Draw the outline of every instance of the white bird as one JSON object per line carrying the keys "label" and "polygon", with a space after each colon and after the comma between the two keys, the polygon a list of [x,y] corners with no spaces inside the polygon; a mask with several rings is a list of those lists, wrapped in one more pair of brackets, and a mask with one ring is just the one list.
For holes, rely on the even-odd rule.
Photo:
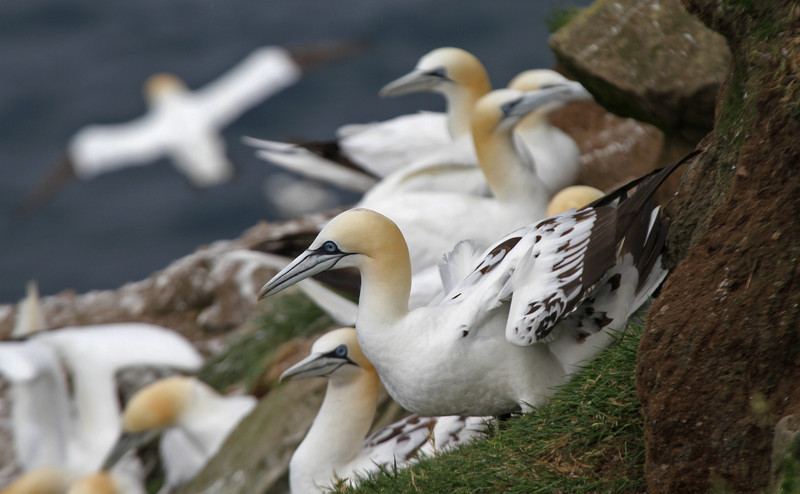
{"label": "white bird", "polygon": [[415,274],[439,263],[442,257],[458,240],[470,239],[480,248],[484,248],[504,234],[543,217],[552,193],[523,160],[514,144],[513,127],[522,119],[537,108],[573,90],[569,87],[559,87],[526,93],[509,89],[494,90],[478,100],[473,111],[472,134],[480,168],[492,192],[492,198],[454,192],[419,190],[386,194],[368,193],[355,207],[372,209],[390,218],[401,230],[409,246],[412,270]]}
{"label": "white bird", "polygon": [[160,380],[145,387],[135,393],[126,405],[122,420],[123,435],[106,460],[105,465],[113,464],[117,456],[131,448],[144,433],[163,432],[159,448],[165,472],[165,482],[161,492],[167,492],[192,479],[217,452],[228,436],[245,416],[255,407],[257,400],[251,396],[223,396],[197,378],[185,376],[175,376]]}
{"label": "white bird", "polygon": [[150,110],[144,115],[127,123],[85,126],[70,139],[63,161],[32,191],[19,208],[24,212],[30,212],[51,197],[62,186],[74,177],[83,180],[127,167],[148,165],[163,157],[169,157],[178,170],[196,187],[210,187],[231,180],[235,168],[226,156],[225,144],[220,132],[245,112],[269,97],[296,82],[304,69],[327,58],[340,57],[352,48],[347,45],[328,44],[318,49],[310,48],[295,54],[284,48],[275,46],[258,48],[232,69],[204,87],[191,92],[182,80],[173,74],[161,73],[151,76],[144,85],[144,94]]}
{"label": "white bird", "polygon": [[279,379],[283,380],[322,376],[328,378],[328,385],[323,403],[308,433],[293,454],[290,464],[290,485],[292,494],[305,494],[327,492],[338,479],[345,480],[351,485],[357,484],[360,478],[381,468],[406,467],[421,457],[430,456],[469,442],[481,435],[491,417],[422,417],[413,415],[386,427],[367,437],[376,412],[380,384],[378,375],[357,344],[355,328],[341,328],[325,334],[313,344],[310,355],[285,371]]}
{"label": "white bird", "polygon": [[536,173],[551,191],[557,191],[574,184],[580,171],[580,149],[571,137],[550,123],[548,116],[553,111],[572,101],[592,99],[591,95],[579,82],[569,80],[557,72],[545,69],[523,71],[510,81],[507,87],[522,91],[529,91],[569,85],[575,90],[560,100],[554,100],[531,113],[515,127],[515,135],[519,146],[527,155],[527,160],[532,163]]}
{"label": "white bird", "polygon": [[[413,71],[389,83],[380,90],[380,95],[385,97],[423,91],[440,93],[446,98],[447,113],[423,112],[400,116],[387,121],[343,126],[338,131],[338,140],[331,142],[313,142],[294,144],[246,138],[246,142],[258,148],[257,155],[277,165],[303,175],[330,183],[349,190],[364,192],[373,187],[378,180],[421,159],[430,159],[430,154],[437,154],[457,143],[453,151],[458,156],[462,149],[471,153],[470,130],[470,117],[474,103],[491,89],[491,83],[484,67],[475,56],[459,48],[445,47],[433,50],[421,58]],[[412,186],[436,188],[440,185],[422,181]]]}
{"label": "white bird", "polygon": [[631,312],[649,296],[666,275],[659,258],[667,226],[650,204],[651,195],[680,162],[638,181],[638,188],[629,198],[625,187],[582,210],[566,212],[512,232],[487,249],[471,273],[453,287],[439,303],[408,311],[411,274],[408,250],[399,229],[385,217],[373,211],[361,209],[346,211],[329,222],[305,252],[263,286],[261,299],[305,278],[334,267],[357,267],[361,273],[362,281],[356,327],[360,348],[376,369],[389,394],[405,409],[424,415],[498,415],[521,409],[525,412],[542,405],[555,387],[612,340],[611,330],[622,331]]}

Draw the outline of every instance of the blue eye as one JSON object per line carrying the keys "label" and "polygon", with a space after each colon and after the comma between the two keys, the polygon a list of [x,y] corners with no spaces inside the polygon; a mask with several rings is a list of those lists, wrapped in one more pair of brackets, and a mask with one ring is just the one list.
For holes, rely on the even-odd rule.
{"label": "blue eye", "polygon": [[337,246],[334,242],[330,241],[327,241],[323,244],[322,249],[327,253],[335,253],[339,250]]}
{"label": "blue eye", "polygon": [[446,69],[443,67],[439,67],[439,68],[429,71],[429,74],[435,76],[445,78],[447,74],[446,73]]}
{"label": "blue eye", "polygon": [[334,352],[337,357],[343,357],[347,356],[347,346],[343,344],[337,347]]}

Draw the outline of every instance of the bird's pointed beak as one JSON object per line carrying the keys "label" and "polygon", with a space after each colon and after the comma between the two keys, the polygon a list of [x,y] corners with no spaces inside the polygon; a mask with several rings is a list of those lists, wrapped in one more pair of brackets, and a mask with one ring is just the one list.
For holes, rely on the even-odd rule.
{"label": "bird's pointed beak", "polygon": [[343,365],[352,363],[348,358],[337,357],[327,354],[313,353],[284,371],[279,378],[279,382],[295,379],[299,379],[312,377],[327,376]]}
{"label": "bird's pointed beak", "polygon": [[148,444],[160,436],[161,431],[157,430],[134,433],[125,433],[121,434],[113,448],[107,455],[105,460],[100,470],[106,471],[110,470],[128,451],[135,450]]}
{"label": "bird's pointed beak", "polygon": [[259,292],[258,301],[262,300],[267,297],[276,293],[300,281],[316,274],[333,268],[345,254],[341,253],[331,254],[327,254],[314,250],[307,250],[279,272],[263,286]]}
{"label": "bird's pointed beak", "polygon": [[580,100],[592,99],[592,95],[579,83],[574,81],[568,81],[564,83],[542,89],[524,92],[522,96],[512,104],[508,106],[505,112],[507,117],[522,117],[541,107],[553,102],[563,103]]}
{"label": "bird's pointed beak", "polygon": [[380,97],[392,97],[417,92],[428,91],[432,90],[435,86],[445,79],[441,76],[431,72],[416,69],[411,72],[385,85],[379,92]]}

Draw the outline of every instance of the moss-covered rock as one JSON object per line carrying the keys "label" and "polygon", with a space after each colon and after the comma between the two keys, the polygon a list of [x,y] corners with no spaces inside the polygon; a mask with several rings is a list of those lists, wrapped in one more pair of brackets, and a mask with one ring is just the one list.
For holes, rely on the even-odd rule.
{"label": "moss-covered rock", "polygon": [[695,143],[712,129],[716,94],[728,70],[730,55],[724,38],[709,29],[686,12],[677,0],[598,0],[551,36],[550,44],[559,62],[591,91],[599,103],[614,113],[653,124],[669,134],[677,134]]}

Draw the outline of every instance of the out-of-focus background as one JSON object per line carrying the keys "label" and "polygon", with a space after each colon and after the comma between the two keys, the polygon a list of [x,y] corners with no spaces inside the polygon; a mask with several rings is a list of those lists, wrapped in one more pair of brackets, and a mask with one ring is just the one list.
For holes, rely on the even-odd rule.
{"label": "out-of-focus background", "polygon": [[[409,71],[423,53],[443,45],[459,46],[475,54],[485,65],[495,86],[503,85],[524,68],[551,67],[555,60],[547,45],[547,21],[558,9],[589,4],[585,1],[449,0],[442,1],[400,0],[376,2],[369,0],[255,2],[251,0],[144,0],[133,2],[95,2],[87,0],[29,0],[0,3],[0,250],[0,303],[14,302],[23,296],[25,281],[36,278],[44,295],[68,289],[82,291],[113,288],[145,277],[209,241],[235,237],[261,219],[272,220],[286,217],[265,192],[265,181],[286,180],[238,140],[244,135],[280,140],[289,137],[332,138],[338,125],[379,120],[420,109],[442,110],[443,98],[428,93],[381,100],[376,92],[385,83]],[[34,215],[23,221],[10,216],[12,209],[60,157],[69,138],[85,124],[124,122],[145,112],[140,86],[149,75],[163,70],[177,74],[195,90],[235,65],[255,48],[266,45],[294,46],[345,38],[369,42],[364,53],[313,72],[249,112],[224,131],[230,156],[240,171],[231,183],[205,190],[194,190],[166,159],[152,166],[127,169],[70,185]],[[358,197],[340,192],[335,200],[345,205]]]}

